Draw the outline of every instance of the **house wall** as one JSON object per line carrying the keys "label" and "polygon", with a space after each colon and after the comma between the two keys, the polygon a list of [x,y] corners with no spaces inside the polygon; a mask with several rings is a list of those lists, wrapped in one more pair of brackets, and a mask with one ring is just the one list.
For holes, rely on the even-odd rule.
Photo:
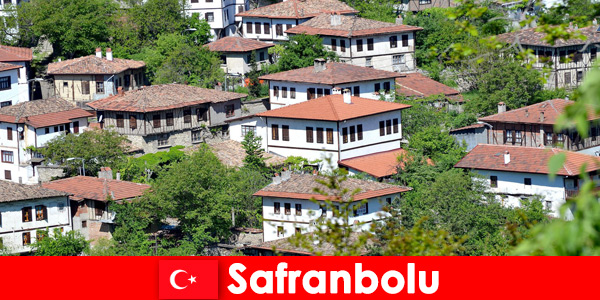
{"label": "house wall", "polygon": [[[314,202],[310,200],[269,197],[263,197],[263,228],[264,242],[290,237],[296,232],[296,228],[300,228],[301,233],[308,233],[315,229],[313,222],[322,216],[322,212],[321,207],[328,207],[323,201]],[[371,222],[390,215],[382,210],[386,203],[386,198],[393,198],[400,197],[399,193],[390,195],[368,199],[368,213],[360,213],[357,217],[350,211],[347,224],[353,224],[356,231],[368,230]],[[274,214],[274,202],[280,202],[280,214]],[[329,219],[334,219],[333,213],[330,206],[324,216]],[[301,204],[302,208],[302,213],[300,216],[296,215],[295,204]],[[285,215],[285,203],[290,203],[291,210],[289,215]],[[284,232],[278,236],[277,227],[283,227]],[[363,201],[357,201],[351,206],[361,206]]]}
{"label": "house wall", "polygon": [[213,21],[208,23],[211,27],[211,33],[214,37],[210,40],[215,40],[221,37],[235,35],[237,28],[236,22],[241,22],[241,17],[235,17],[235,14],[241,12],[246,11],[249,7],[249,0],[215,0],[212,2],[207,2],[204,0],[199,0],[193,4],[191,0],[187,0],[185,12],[188,17],[198,12],[200,19],[206,19],[206,13],[212,13],[214,17]]}
{"label": "house wall", "polygon": [[[540,70],[546,67],[548,62],[552,63],[551,70],[547,76],[545,86],[546,89],[564,88],[570,89],[575,88],[580,85],[585,75],[590,69],[595,60],[592,56],[592,50],[598,51],[600,47],[593,45],[579,45],[555,48],[551,47],[534,46],[524,45],[524,48],[533,50],[538,62],[533,64],[534,68]],[[573,61],[567,62],[566,59],[570,52],[574,52],[581,53],[582,59],[578,62]],[[550,54],[546,59],[544,53]]]}
{"label": "house wall", "polygon": [[261,146],[263,149],[267,149],[267,145],[268,133],[266,129],[266,118],[257,117],[253,117],[249,118],[233,121],[229,123],[229,135],[230,139],[241,143],[244,139],[243,126],[253,126],[255,131],[255,135],[261,138]]}
{"label": "house wall", "polygon": [[[284,32],[288,29],[286,25],[291,25],[290,29],[310,19],[302,19],[298,20],[294,19],[275,19],[265,18],[243,17],[242,20],[242,26],[241,30],[244,38],[257,39],[264,42],[275,43],[280,43],[284,42],[288,40],[288,34]],[[261,33],[257,35],[255,28],[255,23],[257,22],[261,23]],[[282,35],[276,35],[276,28],[278,24],[282,24]],[[265,34],[264,27],[265,22],[270,27],[269,34]],[[252,33],[249,33],[247,29],[247,24],[252,22]]]}
{"label": "house wall", "polygon": [[487,127],[483,127],[481,128],[477,128],[452,132],[449,134],[461,145],[466,142],[467,147],[466,151],[470,151],[479,144],[488,144],[487,133]]}
{"label": "house wall", "polygon": [[[0,203],[0,213],[2,221],[0,228],[0,238],[9,252],[14,253],[22,253],[31,251],[31,246],[23,246],[23,233],[31,233],[31,243],[35,243],[37,230],[48,230],[52,233],[55,228],[61,228],[66,232],[72,230],[70,214],[70,207],[67,197],[54,197],[52,198],[6,202]],[[36,205],[45,205],[47,208],[47,220],[36,221]],[[25,207],[31,207],[32,217],[30,222],[23,222],[23,218],[21,209]]]}
{"label": "house wall", "polygon": [[77,207],[76,213],[74,214],[73,221],[73,230],[79,231],[87,240],[91,241],[92,246],[96,244],[98,240],[102,238],[107,239],[111,239],[112,237],[113,226],[112,219],[114,216],[113,212],[109,209],[107,204],[100,204],[103,208],[100,215],[97,215],[96,207],[100,201],[87,199],[79,202],[71,201],[72,205],[71,207]]}
{"label": "house wall", "polygon": [[[11,83],[9,89],[0,90],[0,103],[2,106],[13,105],[21,102],[28,101],[29,98],[27,89],[24,90],[20,89],[20,85],[18,75],[20,69],[9,70],[0,72],[0,77],[9,77]],[[21,95],[24,91],[25,95]]]}
{"label": "house wall", "polygon": [[[249,57],[251,54],[251,52],[245,52],[243,53],[228,53],[224,54],[226,58],[225,73],[230,74],[245,74],[252,70],[249,64]],[[267,48],[255,51],[258,70],[260,70],[263,64],[269,64],[269,56]],[[260,53],[263,53],[264,59],[260,61]]]}

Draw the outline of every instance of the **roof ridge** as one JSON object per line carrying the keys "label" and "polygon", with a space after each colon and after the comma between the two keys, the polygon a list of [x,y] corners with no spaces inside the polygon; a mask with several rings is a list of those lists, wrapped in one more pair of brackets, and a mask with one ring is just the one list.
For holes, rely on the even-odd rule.
{"label": "roof ridge", "polygon": [[333,100],[332,97],[330,97],[326,99],[330,106],[334,115],[336,120],[339,120],[339,117],[335,108],[332,101]]}

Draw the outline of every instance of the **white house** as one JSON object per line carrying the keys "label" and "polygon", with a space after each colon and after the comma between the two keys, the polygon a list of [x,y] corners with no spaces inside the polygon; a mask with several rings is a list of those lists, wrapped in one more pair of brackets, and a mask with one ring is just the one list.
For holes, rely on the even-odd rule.
{"label": "white house", "polygon": [[[594,156],[552,148],[540,148],[500,145],[490,145],[480,144],[468,153],[455,167],[472,170],[481,175],[489,185],[489,192],[496,194],[499,201],[508,206],[519,207],[521,199],[528,199],[535,195],[541,196],[545,207],[551,210],[552,214],[558,218],[560,206],[565,203],[567,199],[578,194],[580,183],[580,169],[586,163],[586,171],[594,181],[598,182],[599,178],[597,173],[600,168],[600,158]],[[548,162],[552,156],[559,153],[567,154],[564,166],[557,172],[557,176],[553,180],[549,176]],[[566,218],[570,218],[572,213],[568,210]]]}
{"label": "white house", "polygon": [[227,36],[237,35],[238,29],[238,24],[242,22],[242,17],[237,17],[235,13],[241,13],[249,9],[249,0],[188,0],[185,9],[186,15],[190,16],[196,14],[201,18],[205,19],[211,27],[211,33],[215,40]]}
{"label": "white house", "polygon": [[88,127],[88,119],[92,114],[76,107],[63,99],[49,99],[47,100],[35,100],[0,108],[0,179],[23,183],[38,183],[38,176],[37,167],[44,159],[31,149],[33,147],[37,148],[42,147],[50,140],[62,134],[78,134]]}
{"label": "white house", "polygon": [[37,239],[42,237],[37,234],[37,230],[49,230],[51,235],[54,229],[58,229],[62,232],[67,232],[72,229],[70,208],[69,204],[68,193],[58,191],[44,188],[34,185],[27,185],[4,181],[0,181],[0,245],[9,253],[17,254],[30,252],[32,250],[31,246]]}
{"label": "white house", "polygon": [[221,53],[221,59],[223,63],[221,66],[224,70],[226,74],[244,75],[252,69],[250,64],[252,52],[254,51],[256,56],[255,58],[259,71],[263,63],[264,64],[270,63],[268,49],[275,45],[254,40],[233,36],[229,37],[225,37],[206,45],[212,51]]}
{"label": "white house", "polygon": [[242,18],[242,26],[241,30],[245,38],[257,39],[261,41],[273,43],[280,43],[288,40],[288,35],[284,32],[322,13],[355,14],[359,11],[338,0],[288,0],[239,13],[235,16]]}
{"label": "white house", "polygon": [[[5,106],[9,105],[9,100],[11,105],[31,100],[30,99],[29,80],[28,75],[31,62],[33,58],[33,51],[29,48],[15,47],[0,45],[0,63],[10,64],[10,70],[13,70],[14,66],[20,66],[15,72],[11,72],[0,74],[0,91],[0,106]],[[6,85],[10,85],[10,90],[6,90]],[[5,67],[0,69],[5,69]]]}
{"label": "white house", "polygon": [[316,59],[313,67],[309,67],[261,76],[260,79],[269,81],[271,109],[278,108],[289,105],[303,102],[332,94],[334,88],[348,89],[353,96],[370,99],[380,99],[382,95],[379,93],[389,93],[395,90],[395,79],[403,75],[398,73],[357,66],[349,64],[333,62],[328,63],[323,59]]}
{"label": "white house", "polygon": [[[341,199],[334,198],[335,192],[318,183],[316,179],[326,179],[319,176],[304,174],[291,174],[287,171],[283,173],[282,177],[275,177],[273,182],[253,195],[262,197],[263,209],[263,228],[264,242],[286,238],[296,233],[307,233],[313,231],[320,220],[324,218],[335,219],[346,214],[340,214],[342,201],[346,202],[352,201],[349,207],[352,211],[347,214],[346,224],[352,224],[356,231],[368,230],[373,222],[389,216],[383,209],[386,205],[390,205],[395,198],[400,198],[402,193],[410,190],[410,188],[371,181],[349,178],[341,183],[342,188],[346,188],[351,191],[361,189],[352,199],[347,194]],[[325,191],[331,196],[325,196],[315,192],[315,187]],[[333,207],[326,204],[326,199],[338,204]]]}
{"label": "white house", "polygon": [[401,119],[401,111],[411,105],[355,97],[346,92],[344,95],[336,94],[256,114],[252,117],[230,121],[230,138],[237,141],[242,141],[247,131],[253,131],[262,138],[263,147],[267,152],[285,156],[301,156],[312,161],[329,157],[332,162],[373,153],[381,152],[400,148],[402,138]]}
{"label": "white house", "polygon": [[415,46],[415,33],[423,28],[419,27],[378,21],[353,16],[334,14],[322,14],[284,32],[289,35],[302,34],[316,35],[321,37],[325,46],[338,55],[341,61],[355,65],[396,72],[414,71],[416,67]]}

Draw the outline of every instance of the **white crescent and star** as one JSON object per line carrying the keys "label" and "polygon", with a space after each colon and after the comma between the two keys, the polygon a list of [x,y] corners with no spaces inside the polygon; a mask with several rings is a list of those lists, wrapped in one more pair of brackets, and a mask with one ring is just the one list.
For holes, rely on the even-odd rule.
{"label": "white crescent and star", "polygon": [[[188,285],[182,287],[176,284],[175,280],[177,275],[180,273],[187,273],[185,270],[178,269],[180,270],[176,270],[171,274],[170,279],[170,283],[172,287],[178,290],[182,290],[188,287]],[[186,279],[190,281],[190,284],[196,283],[196,277],[195,277],[191,275],[189,279]]]}

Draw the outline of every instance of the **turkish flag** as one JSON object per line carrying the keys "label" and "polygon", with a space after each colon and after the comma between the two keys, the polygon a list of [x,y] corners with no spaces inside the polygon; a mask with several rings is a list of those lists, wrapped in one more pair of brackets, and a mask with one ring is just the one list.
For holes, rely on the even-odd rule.
{"label": "turkish flag", "polygon": [[218,260],[161,260],[159,263],[159,299],[218,299]]}

